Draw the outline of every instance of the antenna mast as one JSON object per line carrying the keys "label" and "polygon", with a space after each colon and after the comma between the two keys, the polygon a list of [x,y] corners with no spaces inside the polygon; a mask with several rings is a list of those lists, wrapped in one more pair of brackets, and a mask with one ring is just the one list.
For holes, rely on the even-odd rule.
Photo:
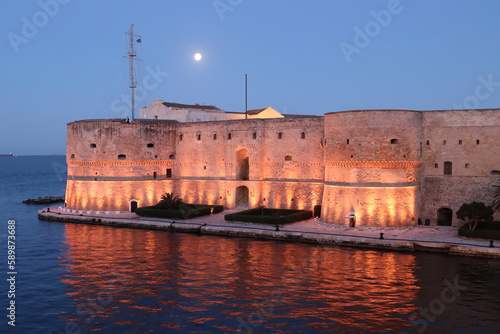
{"label": "antenna mast", "polygon": [[137,86],[137,82],[134,77],[134,58],[136,55],[134,48],[134,34],[133,32],[134,26],[132,23],[130,26],[130,30],[128,33],[130,36],[130,49],[127,51],[129,59],[130,81],[130,87],[132,92],[131,97],[131,120],[134,121],[135,101],[135,89]]}

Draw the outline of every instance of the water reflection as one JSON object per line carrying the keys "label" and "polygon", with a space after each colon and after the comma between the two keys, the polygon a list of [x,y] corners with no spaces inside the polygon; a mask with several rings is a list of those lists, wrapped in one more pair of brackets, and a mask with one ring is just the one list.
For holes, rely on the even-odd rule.
{"label": "water reflection", "polygon": [[385,332],[406,327],[407,323],[403,316],[415,310],[414,302],[419,292],[414,272],[416,267],[415,255],[314,246],[242,239],[234,239],[82,225],[66,224],[65,237],[68,250],[61,262],[68,274],[63,280],[67,287],[67,293],[74,301],[76,311],[61,315],[65,321],[85,331],[100,330],[128,333],[169,330],[204,332],[288,332],[338,330],[345,332]]}

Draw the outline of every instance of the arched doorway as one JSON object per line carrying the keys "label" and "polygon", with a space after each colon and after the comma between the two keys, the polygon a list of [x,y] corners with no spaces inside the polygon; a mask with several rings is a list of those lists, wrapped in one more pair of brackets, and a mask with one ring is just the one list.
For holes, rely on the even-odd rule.
{"label": "arched doorway", "polygon": [[249,180],[249,154],[247,149],[240,149],[236,151],[236,179],[239,180]]}
{"label": "arched doorway", "polygon": [[243,210],[249,208],[249,189],[245,186],[241,186],[236,188],[235,208]]}
{"label": "arched doorway", "polygon": [[131,201],[130,204],[130,210],[131,212],[135,212],[137,209],[138,205],[137,201]]}
{"label": "arched doorway", "polygon": [[440,226],[452,226],[453,211],[451,209],[447,208],[440,208],[437,212],[437,225]]}

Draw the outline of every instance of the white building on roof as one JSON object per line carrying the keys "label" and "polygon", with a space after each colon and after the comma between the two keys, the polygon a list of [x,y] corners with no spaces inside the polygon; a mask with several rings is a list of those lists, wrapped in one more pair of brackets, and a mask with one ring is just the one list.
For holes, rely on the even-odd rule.
{"label": "white building on roof", "polygon": [[[230,120],[245,119],[245,113],[239,112],[228,112],[213,106],[201,105],[197,104],[191,105],[177,103],[165,102],[160,99],[155,99],[150,106],[140,109],[140,119],[147,119],[174,120],[181,122],[200,122],[211,121]],[[284,116],[269,106],[268,108],[249,110],[247,113],[247,118],[254,119],[283,118]]]}

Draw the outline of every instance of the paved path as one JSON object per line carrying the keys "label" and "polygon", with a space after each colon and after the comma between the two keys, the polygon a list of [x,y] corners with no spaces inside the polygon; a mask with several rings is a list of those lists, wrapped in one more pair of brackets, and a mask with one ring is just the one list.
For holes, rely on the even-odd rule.
{"label": "paved path", "polygon": [[[490,241],[459,238],[457,227],[427,226],[392,228],[348,228],[326,224],[317,218],[284,225],[279,227],[279,231],[276,231],[274,226],[239,222],[229,222],[224,220],[224,214],[235,212],[235,210],[227,210],[222,213],[185,220],[178,220],[140,217],[133,213],[111,214],[83,214],[62,212],[55,208],[50,208],[50,213],[40,209],[39,214],[41,219],[69,222],[98,224],[125,227],[171,230],[181,230],[190,232],[283,240],[313,242],[325,244],[338,244],[342,245],[403,250],[418,250],[437,251],[455,254],[496,257],[500,258],[500,242],[496,242],[496,248],[490,248]],[[383,241],[379,238],[383,232]]]}

